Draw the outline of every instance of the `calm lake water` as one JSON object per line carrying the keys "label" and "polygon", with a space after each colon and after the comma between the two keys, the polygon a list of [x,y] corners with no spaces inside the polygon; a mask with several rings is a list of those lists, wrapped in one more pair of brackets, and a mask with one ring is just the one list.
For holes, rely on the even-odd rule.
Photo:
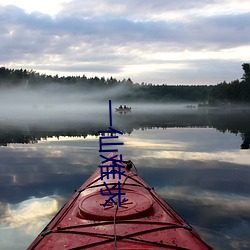
{"label": "calm lake water", "polygon": [[[212,110],[187,109],[184,105],[174,106],[161,106],[153,108],[135,105],[131,113],[125,114],[113,113],[113,127],[125,133],[118,138],[124,145],[118,148],[124,159],[131,159],[137,167],[140,176],[151,186],[183,217],[216,249],[250,249],[250,152],[249,148],[250,136],[250,110],[230,110],[226,109]],[[91,174],[100,162],[99,149],[98,130],[106,130],[109,125],[108,104],[101,110],[79,112],[70,110],[56,111],[51,107],[33,107],[22,115],[13,117],[6,115],[0,119],[0,236],[1,249],[25,249],[73,193]]]}

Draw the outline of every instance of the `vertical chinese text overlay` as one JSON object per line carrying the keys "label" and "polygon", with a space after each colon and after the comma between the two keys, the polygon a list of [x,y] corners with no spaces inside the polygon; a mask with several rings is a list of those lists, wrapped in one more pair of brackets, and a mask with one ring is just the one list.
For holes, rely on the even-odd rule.
{"label": "vertical chinese text overlay", "polygon": [[[104,156],[102,153],[118,152],[118,149],[109,147],[113,146],[112,147],[125,144],[122,142],[109,142],[119,138],[118,136],[113,136],[113,134],[123,134],[122,132],[112,128],[112,109],[111,100],[109,100],[109,123],[110,125],[107,131],[97,131],[101,135],[99,138],[99,150],[100,156],[103,160],[99,166],[101,175],[101,179],[103,182],[104,177],[107,179],[111,178],[115,179],[117,174],[121,180],[121,175],[126,172],[121,170],[126,168],[119,163],[123,162],[121,153],[118,160],[118,154],[110,157],[110,158]],[[120,180],[114,185],[110,188],[105,181],[103,183],[106,189],[99,189],[102,196],[109,197],[103,205],[104,207],[111,202],[115,205],[121,206],[121,203],[125,201],[125,198],[121,198],[126,194],[121,191],[121,185]],[[102,165],[110,161],[112,161],[112,165]],[[111,136],[102,136],[107,134],[111,134]]]}

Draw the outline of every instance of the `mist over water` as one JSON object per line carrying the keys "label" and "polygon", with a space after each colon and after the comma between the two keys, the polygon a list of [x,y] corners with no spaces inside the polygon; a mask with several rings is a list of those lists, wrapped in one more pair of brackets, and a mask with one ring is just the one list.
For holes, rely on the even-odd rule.
{"label": "mist over water", "polygon": [[[247,212],[250,208],[248,179],[250,175],[249,167],[249,150],[241,150],[241,145],[250,146],[250,114],[248,109],[214,109],[198,108],[196,103],[165,103],[132,102],[129,97],[129,92],[121,87],[103,91],[54,84],[50,86],[35,88],[0,89],[0,189],[0,240],[3,244],[3,249],[22,249],[28,246],[31,242],[66,200],[72,195],[72,191],[77,188],[86,180],[99,164],[98,131],[109,129],[109,100],[112,100],[112,110],[113,128],[123,132],[119,138],[125,144],[120,148],[124,158],[133,160],[139,170],[139,174],[149,185],[154,186],[164,199],[168,202],[190,223],[196,226],[216,249],[240,249],[242,245],[249,246],[249,234],[250,220]],[[132,108],[131,113],[116,112],[115,108],[124,105]],[[127,93],[128,99],[120,98],[122,93]],[[17,234],[15,245],[10,239]],[[218,234],[224,236],[218,239]],[[231,245],[238,244],[238,248]],[[38,216],[34,219],[31,215]]]}
{"label": "mist over water", "polygon": [[[129,90],[122,86],[115,87],[107,90],[93,88],[88,90],[74,86],[68,86],[64,84],[53,84],[42,87],[31,88],[23,86],[18,88],[0,89],[0,132],[1,144],[5,145],[11,142],[17,142],[26,141],[27,138],[32,141],[49,136],[60,136],[64,135],[85,136],[88,134],[97,135],[99,130],[108,128],[109,124],[109,100],[112,100],[112,113],[113,125],[116,129],[130,134],[135,129],[149,127],[204,127],[208,126],[223,131],[228,130],[234,134],[241,133],[243,140],[242,148],[249,148],[250,138],[250,132],[247,125],[250,124],[250,109],[228,109],[222,108],[214,109],[198,108],[198,103],[150,103],[145,100],[145,102],[135,102],[129,99]],[[133,108],[127,113],[115,111],[121,105]],[[13,134],[11,141],[5,131],[9,131]],[[124,93],[128,96],[125,100],[121,97]]]}
{"label": "mist over water", "polygon": [[99,122],[103,120],[101,116],[109,116],[108,101],[112,99],[112,112],[121,105],[125,105],[128,107],[132,107],[132,111],[136,113],[155,112],[155,113],[160,112],[184,110],[187,104],[179,103],[172,104],[138,103],[130,102],[129,98],[125,101],[119,101],[119,96],[125,93],[129,95],[128,90],[125,88],[120,86],[109,90],[85,90],[69,86],[52,84],[54,85],[31,89],[26,87],[20,88],[0,89],[0,119],[1,123],[12,122],[12,125],[18,125],[18,122],[35,123],[65,121],[63,122],[75,121]]}
{"label": "mist over water", "polygon": [[81,115],[86,114],[105,111],[102,105],[98,103],[98,92],[93,93],[80,93],[76,90],[65,87],[54,86],[47,88],[41,88],[32,90],[30,89],[16,89],[2,90],[0,93],[0,105],[1,119],[9,119],[16,120],[14,119],[31,120],[37,120],[50,119],[54,120],[59,119],[64,119],[70,116],[73,118],[82,118]]}

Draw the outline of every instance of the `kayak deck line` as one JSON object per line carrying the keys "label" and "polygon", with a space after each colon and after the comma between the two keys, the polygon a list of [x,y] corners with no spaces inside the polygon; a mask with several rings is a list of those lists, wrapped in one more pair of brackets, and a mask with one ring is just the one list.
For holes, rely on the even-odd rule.
{"label": "kayak deck line", "polygon": [[[145,182],[134,172],[130,169],[135,165],[130,161],[124,161],[118,164],[126,166],[126,171],[121,175],[121,179],[106,178],[113,170],[109,171],[106,175],[101,176],[99,167],[91,176],[73,195],[38,236],[27,250],[38,249],[99,249],[102,247],[106,249],[175,249],[212,249],[188,223]],[[101,195],[100,188],[105,188],[102,178],[105,178],[106,187],[114,186],[119,179],[121,182],[121,190],[126,193],[126,198],[124,203],[119,206],[116,197],[116,205],[110,201],[104,208],[105,201],[105,197]],[[116,153],[111,153],[108,157],[113,159]],[[105,165],[112,165],[112,161],[105,161]]]}
{"label": "kayak deck line", "polygon": [[[162,243],[158,244],[157,243],[157,242],[142,240],[134,238],[131,237],[138,235],[139,234],[144,234],[155,231],[166,229],[174,229],[181,228],[186,230],[190,230],[184,227],[186,226],[170,225],[172,226],[168,225],[169,226],[160,227],[152,229],[141,231],[131,234],[122,236],[123,235],[116,235],[117,240],[127,239],[132,241],[145,242],[150,244],[162,246],[166,247],[170,247],[174,249],[186,249],[188,248],[183,248],[176,246],[167,245]],[[76,231],[62,231],[66,229],[64,228],[60,229],[58,229],[52,232],[47,232],[45,235],[52,233],[78,234],[82,235],[99,236],[109,237],[111,239],[109,239],[91,244],[77,247],[78,248],[71,248],[74,249],[79,249],[82,247],[86,248],[94,245],[99,245],[104,243],[113,242],[115,236],[111,234],[101,234],[86,232],[80,231],[82,232]],[[141,224],[145,224],[147,223],[143,223]],[[127,222],[123,223],[126,224],[126,223]],[[93,223],[92,227],[94,225]]]}

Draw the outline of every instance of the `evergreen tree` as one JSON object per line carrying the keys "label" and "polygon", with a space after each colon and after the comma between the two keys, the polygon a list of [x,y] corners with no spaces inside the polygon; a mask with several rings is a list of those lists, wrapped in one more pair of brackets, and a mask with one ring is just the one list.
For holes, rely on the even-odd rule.
{"label": "evergreen tree", "polygon": [[245,63],[241,65],[243,66],[242,67],[244,72],[243,77],[242,76],[243,81],[248,82],[250,82],[250,64],[249,63]]}

